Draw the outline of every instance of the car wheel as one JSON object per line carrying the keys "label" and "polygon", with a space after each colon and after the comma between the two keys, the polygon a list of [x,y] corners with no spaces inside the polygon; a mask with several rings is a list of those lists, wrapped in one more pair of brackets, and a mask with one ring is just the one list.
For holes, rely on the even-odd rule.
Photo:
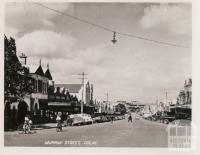
{"label": "car wheel", "polygon": [[168,124],[169,122],[166,118],[164,121],[164,124]]}

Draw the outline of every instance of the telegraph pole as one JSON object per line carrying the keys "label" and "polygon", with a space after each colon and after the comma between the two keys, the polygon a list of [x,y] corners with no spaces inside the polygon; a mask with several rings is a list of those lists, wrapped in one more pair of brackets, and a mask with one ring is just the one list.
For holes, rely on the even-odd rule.
{"label": "telegraph pole", "polygon": [[166,105],[168,105],[168,93],[166,91]]}
{"label": "telegraph pole", "polygon": [[106,109],[108,113],[108,93],[106,93],[106,105],[107,109]]}
{"label": "telegraph pole", "polygon": [[84,101],[83,100],[84,96],[83,98],[84,92],[84,83],[85,79],[88,79],[84,76],[88,75],[83,72],[77,75],[83,76],[80,78],[82,81],[82,95],[81,108],[81,113],[83,113],[83,107]]}
{"label": "telegraph pole", "polygon": [[18,56],[22,59],[24,59],[24,64],[26,65],[27,56],[23,53],[20,54],[22,55]]}

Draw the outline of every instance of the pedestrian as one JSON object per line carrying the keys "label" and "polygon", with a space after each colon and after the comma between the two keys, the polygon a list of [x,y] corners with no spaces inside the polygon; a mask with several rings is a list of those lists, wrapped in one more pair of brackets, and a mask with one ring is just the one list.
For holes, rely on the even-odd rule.
{"label": "pedestrian", "polygon": [[112,124],[114,120],[114,116],[111,116],[111,122]]}
{"label": "pedestrian", "polygon": [[58,112],[56,119],[57,125],[56,129],[57,133],[58,131],[62,131],[62,127],[61,116],[63,114],[59,113]]}
{"label": "pedestrian", "polygon": [[131,113],[128,117],[128,122],[131,122],[132,124],[132,118]]}
{"label": "pedestrian", "polygon": [[31,127],[32,121],[30,120],[30,116],[28,115],[26,115],[24,119],[24,123],[23,127],[24,133],[30,133],[31,132],[30,129],[31,131]]}

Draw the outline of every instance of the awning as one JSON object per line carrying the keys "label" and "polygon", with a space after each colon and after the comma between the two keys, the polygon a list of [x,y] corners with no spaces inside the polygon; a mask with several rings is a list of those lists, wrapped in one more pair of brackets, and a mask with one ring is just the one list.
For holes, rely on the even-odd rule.
{"label": "awning", "polygon": [[50,102],[49,101],[48,106],[71,106],[71,102],[65,103],[67,102]]}

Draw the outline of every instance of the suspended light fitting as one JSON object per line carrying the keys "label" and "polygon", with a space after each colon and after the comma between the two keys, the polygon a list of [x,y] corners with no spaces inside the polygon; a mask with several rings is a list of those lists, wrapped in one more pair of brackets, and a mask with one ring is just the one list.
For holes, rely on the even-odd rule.
{"label": "suspended light fitting", "polygon": [[116,38],[116,32],[113,32],[113,40],[111,40],[114,45],[117,41]]}

